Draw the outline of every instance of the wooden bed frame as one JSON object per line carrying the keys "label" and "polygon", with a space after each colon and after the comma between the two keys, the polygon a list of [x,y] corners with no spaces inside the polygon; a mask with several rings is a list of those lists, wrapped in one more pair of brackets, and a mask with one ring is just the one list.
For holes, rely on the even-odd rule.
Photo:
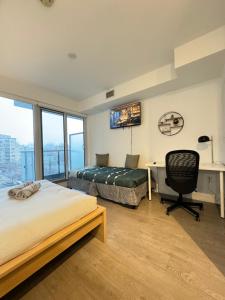
{"label": "wooden bed frame", "polygon": [[11,290],[34,273],[50,261],[88,233],[92,232],[95,237],[104,242],[106,237],[106,209],[99,205],[96,210],[70,225],[59,231],[28,251],[20,255],[6,263],[0,266],[0,298],[5,295]]}

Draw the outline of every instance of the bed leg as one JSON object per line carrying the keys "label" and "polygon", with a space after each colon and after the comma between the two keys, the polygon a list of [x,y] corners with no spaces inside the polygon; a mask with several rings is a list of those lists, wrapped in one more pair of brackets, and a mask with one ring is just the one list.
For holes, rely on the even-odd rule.
{"label": "bed leg", "polygon": [[106,210],[104,210],[104,212],[102,214],[102,222],[98,227],[94,229],[93,234],[94,236],[102,242],[105,242],[106,240]]}

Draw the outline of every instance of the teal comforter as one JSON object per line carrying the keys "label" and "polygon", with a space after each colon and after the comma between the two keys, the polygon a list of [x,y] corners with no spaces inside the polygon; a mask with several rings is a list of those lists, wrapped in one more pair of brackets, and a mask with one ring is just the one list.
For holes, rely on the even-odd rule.
{"label": "teal comforter", "polygon": [[89,168],[77,171],[77,178],[78,178],[98,183],[121,186],[130,188],[135,187],[147,181],[148,176],[147,171],[148,170],[142,169],[131,169],[127,168],[109,167],[96,167],[92,168]]}

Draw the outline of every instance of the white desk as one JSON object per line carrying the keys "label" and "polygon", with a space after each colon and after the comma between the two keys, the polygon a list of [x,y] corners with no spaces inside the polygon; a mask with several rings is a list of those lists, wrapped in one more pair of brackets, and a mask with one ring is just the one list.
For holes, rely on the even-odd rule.
{"label": "white desk", "polygon": [[[220,215],[223,219],[224,217],[224,179],[225,165],[221,164],[200,164],[199,169],[199,170],[203,170],[219,172],[220,180]],[[149,200],[151,200],[151,175],[150,177],[151,172],[151,168],[165,168],[165,163],[163,162],[149,162],[151,163],[147,163],[146,166],[148,169],[148,180],[149,196]]]}

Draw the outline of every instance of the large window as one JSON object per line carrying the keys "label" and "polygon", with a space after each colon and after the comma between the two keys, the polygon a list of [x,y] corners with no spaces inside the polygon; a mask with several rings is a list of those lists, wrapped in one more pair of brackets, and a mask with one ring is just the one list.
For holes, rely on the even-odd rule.
{"label": "large window", "polygon": [[84,138],[84,122],[83,118],[67,114],[68,113],[55,111],[45,108],[41,108],[35,104],[33,105],[22,101],[12,100],[0,96],[0,188],[16,185],[28,181],[44,178],[53,181],[68,179],[69,172],[83,168],[85,163]]}
{"label": "large window", "polygon": [[[62,113],[44,109],[41,110],[42,128],[42,145],[43,153],[42,151],[43,163],[43,177],[50,180],[57,180],[66,178],[68,176],[68,172],[73,171],[80,169],[84,167],[84,130],[83,119],[78,117],[69,115]],[[66,156],[65,153],[66,148],[67,150]]]}
{"label": "large window", "polygon": [[12,100],[0,97],[0,188],[19,184],[25,181],[33,180],[35,178],[34,155],[34,147],[33,124],[33,109],[32,105],[19,101]]}
{"label": "large window", "polygon": [[65,179],[65,157],[64,134],[64,115],[61,113],[51,111],[42,109],[42,133],[43,155],[42,153],[43,161],[43,177],[50,180]]}
{"label": "large window", "polygon": [[68,163],[69,161],[68,167],[69,171],[72,171],[80,169],[84,167],[84,136],[83,119],[71,116],[67,116],[67,134],[68,154]]}

